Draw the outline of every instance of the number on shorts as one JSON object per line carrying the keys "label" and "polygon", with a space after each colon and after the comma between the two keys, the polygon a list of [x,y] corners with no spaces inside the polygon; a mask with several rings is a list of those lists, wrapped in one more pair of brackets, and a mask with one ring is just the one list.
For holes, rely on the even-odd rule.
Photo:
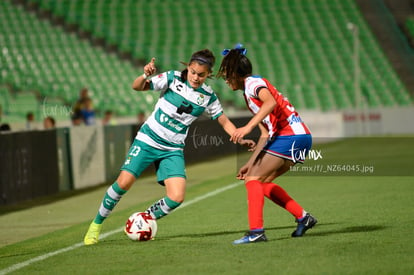
{"label": "number on shorts", "polygon": [[141,150],[142,149],[138,146],[134,146],[131,151],[129,155],[136,157],[139,153]]}

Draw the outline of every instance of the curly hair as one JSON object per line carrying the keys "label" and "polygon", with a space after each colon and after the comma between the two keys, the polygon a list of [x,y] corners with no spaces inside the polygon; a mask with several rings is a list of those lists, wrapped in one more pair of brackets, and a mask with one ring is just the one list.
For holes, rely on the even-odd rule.
{"label": "curly hair", "polygon": [[250,61],[246,56],[241,53],[239,49],[231,49],[222,60],[219,70],[216,76],[218,78],[222,77],[230,81],[235,81],[241,78],[243,78],[252,74],[252,65]]}

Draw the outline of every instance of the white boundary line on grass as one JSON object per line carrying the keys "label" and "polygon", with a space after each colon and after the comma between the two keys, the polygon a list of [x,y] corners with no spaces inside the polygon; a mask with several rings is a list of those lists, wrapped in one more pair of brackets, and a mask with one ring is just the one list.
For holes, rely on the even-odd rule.
{"label": "white boundary line on grass", "polygon": [[[84,246],[83,241],[70,246],[44,254],[20,263],[18,263],[4,269],[0,270],[0,275],[9,274],[7,273],[13,272],[37,262],[44,260],[62,253],[70,251],[78,248]],[[176,209],[176,211],[205,199],[216,195],[223,192],[241,185],[244,181],[240,181],[215,190],[193,199],[187,202],[184,202],[180,207]],[[117,233],[121,232],[123,229],[123,227],[110,231],[100,235],[100,240]]]}

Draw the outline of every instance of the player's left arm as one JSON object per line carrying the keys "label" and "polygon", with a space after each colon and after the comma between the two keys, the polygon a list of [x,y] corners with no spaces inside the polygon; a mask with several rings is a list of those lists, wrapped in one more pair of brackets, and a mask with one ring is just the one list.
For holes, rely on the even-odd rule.
{"label": "player's left arm", "polygon": [[218,123],[221,125],[225,132],[231,136],[236,129],[235,125],[231,122],[229,118],[223,113],[217,118]]}
{"label": "player's left arm", "polygon": [[[222,127],[227,134],[229,134],[229,136],[233,136],[232,135],[236,129],[235,125],[234,125],[228,117],[223,113],[217,118],[218,123],[222,126]],[[256,144],[253,140],[245,139],[240,139],[239,142],[241,145],[249,147],[252,151],[254,149]]]}
{"label": "player's left arm", "polygon": [[258,94],[259,98],[263,103],[259,110],[245,126],[240,128],[236,129],[231,136],[230,140],[235,143],[240,139],[242,139],[246,135],[250,133],[254,128],[262,122],[264,118],[270,114],[273,111],[277,104],[275,99],[271,93],[267,88],[261,88]]}

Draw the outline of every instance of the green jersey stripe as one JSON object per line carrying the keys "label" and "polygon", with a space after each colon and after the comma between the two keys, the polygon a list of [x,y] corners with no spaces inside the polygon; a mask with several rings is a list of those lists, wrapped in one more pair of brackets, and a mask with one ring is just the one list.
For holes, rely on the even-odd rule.
{"label": "green jersey stripe", "polygon": [[199,89],[194,89],[189,85],[187,81],[183,82],[181,78],[181,72],[175,71],[168,71],[150,79],[150,89],[162,92],[153,112],[138,132],[136,138],[154,147],[169,150],[182,150],[189,127],[199,116],[205,112],[214,120],[223,113],[221,105],[217,97],[213,91],[208,85],[204,84]]}

